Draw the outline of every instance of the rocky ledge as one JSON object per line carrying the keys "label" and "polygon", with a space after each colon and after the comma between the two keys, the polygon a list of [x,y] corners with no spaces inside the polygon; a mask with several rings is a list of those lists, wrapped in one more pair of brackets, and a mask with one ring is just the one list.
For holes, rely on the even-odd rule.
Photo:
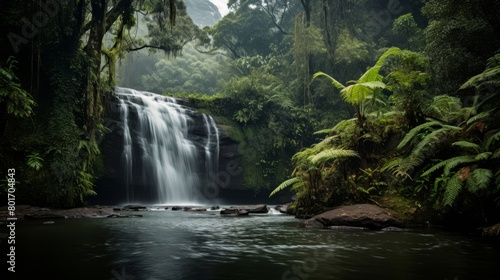
{"label": "rocky ledge", "polygon": [[355,227],[356,228],[361,228],[378,230],[386,228],[402,228],[404,225],[383,208],[370,204],[355,204],[357,205],[342,206],[315,216],[303,222],[301,226],[315,228],[327,228],[334,229]]}

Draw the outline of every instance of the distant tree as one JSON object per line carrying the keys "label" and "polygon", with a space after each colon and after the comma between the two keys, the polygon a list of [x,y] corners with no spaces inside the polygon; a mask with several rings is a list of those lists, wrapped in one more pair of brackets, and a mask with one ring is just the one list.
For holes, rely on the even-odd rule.
{"label": "distant tree", "polygon": [[478,0],[471,1],[461,0],[457,1],[447,0],[431,0],[426,2],[423,11],[429,20],[429,25],[425,31],[427,43],[426,50],[430,60],[430,73],[433,78],[434,86],[440,94],[453,94],[470,77],[481,72],[488,58],[492,56],[500,46],[500,21],[498,14],[500,7],[500,2],[495,0],[482,1]]}

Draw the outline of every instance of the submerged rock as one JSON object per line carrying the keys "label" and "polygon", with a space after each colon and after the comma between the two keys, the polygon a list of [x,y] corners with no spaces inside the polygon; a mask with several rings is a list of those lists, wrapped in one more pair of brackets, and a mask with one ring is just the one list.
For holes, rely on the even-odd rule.
{"label": "submerged rock", "polygon": [[307,227],[319,228],[342,227],[358,227],[372,229],[381,229],[389,227],[403,227],[403,223],[402,223],[392,216],[384,209],[375,205],[369,204],[357,204],[355,205],[343,206],[333,210],[331,210],[315,216],[303,222],[302,226]]}

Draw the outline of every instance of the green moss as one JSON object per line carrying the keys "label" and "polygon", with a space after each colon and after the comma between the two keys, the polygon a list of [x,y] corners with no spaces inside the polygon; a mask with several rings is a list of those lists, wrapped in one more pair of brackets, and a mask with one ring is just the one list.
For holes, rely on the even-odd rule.
{"label": "green moss", "polygon": [[382,195],[381,197],[376,198],[376,201],[380,203],[380,205],[387,209],[391,215],[403,222],[407,224],[419,223],[423,222],[416,215],[419,211],[418,212],[419,207],[417,201],[414,201],[400,195],[396,190],[392,189],[387,189]]}

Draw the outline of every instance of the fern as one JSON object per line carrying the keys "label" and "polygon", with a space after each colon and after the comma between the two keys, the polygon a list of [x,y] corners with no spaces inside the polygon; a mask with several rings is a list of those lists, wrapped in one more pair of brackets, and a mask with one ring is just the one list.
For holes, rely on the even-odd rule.
{"label": "fern", "polygon": [[488,111],[482,112],[467,120],[466,124],[469,125],[477,121],[482,120],[491,116],[491,113],[495,111],[493,110]]}
{"label": "fern", "polygon": [[484,152],[482,153],[481,153],[475,156],[474,159],[477,161],[487,160],[491,157],[492,153],[493,152]]}
{"label": "fern", "polygon": [[457,146],[461,148],[467,149],[471,149],[475,151],[475,152],[479,152],[481,149],[481,148],[478,144],[467,141],[457,141],[452,144],[452,146]]}
{"label": "fern", "polygon": [[355,157],[359,157],[359,155],[356,151],[343,149],[339,148],[329,148],[331,149],[324,150],[317,154],[309,158],[312,163],[315,164],[319,163],[323,163],[329,160],[332,160],[342,158]]}
{"label": "fern", "polygon": [[313,75],[312,80],[316,79],[318,77],[323,76],[329,79],[332,83],[332,85],[338,89],[344,89],[345,87],[345,86],[329,75],[323,72],[319,71],[320,72],[317,72]]}
{"label": "fern", "polygon": [[472,171],[472,176],[470,177],[474,177],[475,185],[471,186],[471,187],[470,191],[473,193],[479,190],[487,188],[492,180],[493,176],[493,174],[492,170],[483,168],[477,168]]}
{"label": "fern", "polygon": [[449,179],[446,185],[446,189],[443,198],[443,204],[446,206],[452,206],[454,202],[458,196],[461,190],[462,190],[463,182],[458,176],[458,174],[454,174],[456,175]]}
{"label": "fern", "polygon": [[429,176],[431,174],[440,169],[445,167],[448,163],[451,160],[449,159],[447,160],[441,161],[429,168],[423,173],[419,176],[424,177]]}
{"label": "fern", "polygon": [[430,121],[416,127],[410,130],[399,144],[396,149],[401,149],[405,147],[412,139],[416,137],[417,134],[434,126],[438,125],[442,125],[440,122],[436,121]]}
{"label": "fern", "polygon": [[458,156],[445,161],[447,162],[445,167],[444,168],[444,174],[446,177],[449,173],[450,175],[451,170],[458,166],[470,163],[477,161],[476,160],[470,156]]}
{"label": "fern", "polygon": [[485,146],[486,150],[490,150],[489,149],[493,143],[499,140],[500,140],[500,131],[497,131],[497,132],[490,136],[486,138]]}
{"label": "fern", "polygon": [[29,167],[34,169],[38,171],[39,169],[43,167],[43,159],[40,155],[39,153],[35,152],[27,156],[27,160],[26,162]]}
{"label": "fern", "polygon": [[273,195],[282,190],[293,185],[302,181],[302,179],[298,177],[293,177],[283,182],[279,185],[270,193],[269,197],[273,196]]}
{"label": "fern", "polygon": [[381,169],[382,172],[388,171],[392,173],[396,172],[395,171],[401,163],[403,159],[398,157],[391,159],[385,163],[383,167]]}

